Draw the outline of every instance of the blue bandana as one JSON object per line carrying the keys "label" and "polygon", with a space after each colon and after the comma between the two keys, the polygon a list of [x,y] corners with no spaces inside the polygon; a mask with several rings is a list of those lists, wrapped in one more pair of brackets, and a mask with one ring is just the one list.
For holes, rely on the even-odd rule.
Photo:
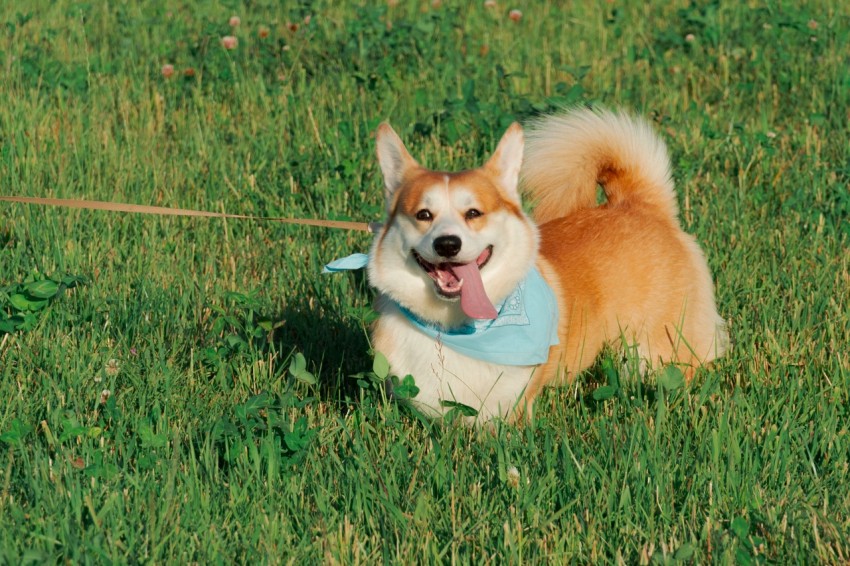
{"label": "blue bandana", "polygon": [[[537,269],[533,268],[528,275],[511,293],[507,298],[495,307],[498,314],[494,320],[471,320],[463,326],[448,330],[429,322],[424,321],[401,305],[396,305],[417,329],[457,352],[473,358],[502,365],[523,366],[536,365],[548,361],[550,346],[558,345],[558,306],[554,293]],[[332,273],[365,267],[368,262],[367,254],[356,254],[327,264],[323,273]]]}
{"label": "blue bandana", "polygon": [[332,261],[325,266],[322,272],[326,274],[331,273],[336,273],[344,271],[362,269],[366,267],[368,263],[368,255],[363,253],[356,253],[349,256]]}

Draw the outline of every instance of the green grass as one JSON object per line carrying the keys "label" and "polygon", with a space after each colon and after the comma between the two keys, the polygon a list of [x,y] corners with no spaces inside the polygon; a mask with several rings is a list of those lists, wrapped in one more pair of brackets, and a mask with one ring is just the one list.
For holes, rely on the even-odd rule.
{"label": "green grass", "polygon": [[[410,2],[338,6],[336,2],[104,3],[61,0],[1,5],[0,193],[109,200],[263,215],[379,220],[383,206],[372,136],[377,123],[389,119],[421,160],[432,167],[465,168],[480,163],[508,124],[573,102],[625,107],[652,119],[671,148],[685,225],[702,243],[716,278],[720,311],[729,320],[734,348],[688,386],[664,390],[654,380],[613,376],[604,362],[569,388],[546,392],[532,426],[481,432],[442,422],[424,423],[403,406],[386,400],[372,370],[367,333],[372,294],[362,277],[319,275],[323,262],[368,247],[368,235],[259,222],[160,218],[0,204],[0,323],[18,328],[0,339],[0,563],[413,562],[846,562],[850,557],[850,348],[850,128],[850,12],[844,2],[687,2],[526,4],[518,24],[507,18],[509,4]],[[237,50],[221,48],[231,14],[240,15]],[[175,65],[174,77],[161,76],[166,62]]]}

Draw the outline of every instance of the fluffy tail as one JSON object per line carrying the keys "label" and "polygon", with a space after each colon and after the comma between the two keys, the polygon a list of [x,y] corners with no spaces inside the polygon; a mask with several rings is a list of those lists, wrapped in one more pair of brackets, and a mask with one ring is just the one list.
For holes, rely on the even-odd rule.
{"label": "fluffy tail", "polygon": [[646,122],[622,112],[617,113],[579,108],[557,115],[545,117],[530,125],[526,130],[525,158],[522,171],[524,190],[536,203],[533,216],[540,223],[565,216],[577,209],[595,207],[597,203],[597,186],[601,184],[611,206],[640,202],[652,206],[675,220],[678,212],[666,145]]}

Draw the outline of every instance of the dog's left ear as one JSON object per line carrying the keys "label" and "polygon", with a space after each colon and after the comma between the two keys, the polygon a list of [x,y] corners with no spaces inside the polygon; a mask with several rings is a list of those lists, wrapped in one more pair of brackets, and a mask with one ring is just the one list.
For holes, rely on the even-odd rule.
{"label": "dog's left ear", "polygon": [[523,128],[515,121],[506,131],[493,154],[484,166],[496,179],[505,192],[507,196],[519,204],[520,200],[518,189],[519,174],[522,163],[524,144]]}

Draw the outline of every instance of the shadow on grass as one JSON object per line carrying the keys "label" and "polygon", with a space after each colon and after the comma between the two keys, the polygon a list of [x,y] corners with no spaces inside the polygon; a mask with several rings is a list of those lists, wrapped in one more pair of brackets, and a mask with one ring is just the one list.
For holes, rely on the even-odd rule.
{"label": "shadow on grass", "polygon": [[[324,399],[342,401],[357,397],[355,380],[347,377],[357,373],[370,370],[372,366],[368,336],[368,328],[364,319],[369,310],[366,306],[360,309],[348,308],[343,312],[332,304],[334,299],[324,296],[317,301],[308,296],[291,297],[283,311],[276,313],[273,318],[276,328],[271,339],[281,356],[287,356],[293,351],[302,353],[306,359],[308,368],[314,372],[319,381],[320,393]],[[355,291],[358,296],[368,296],[367,305],[372,299],[364,278],[358,274],[355,281]]]}
{"label": "shadow on grass", "polygon": [[654,377],[627,374],[621,369],[616,369],[612,372],[611,365],[606,365],[606,361],[614,361],[618,358],[610,353],[601,357],[589,368],[579,376],[578,400],[590,414],[598,413],[604,410],[605,403],[611,400],[627,401],[630,405],[645,406],[655,406],[658,396],[657,384]]}

